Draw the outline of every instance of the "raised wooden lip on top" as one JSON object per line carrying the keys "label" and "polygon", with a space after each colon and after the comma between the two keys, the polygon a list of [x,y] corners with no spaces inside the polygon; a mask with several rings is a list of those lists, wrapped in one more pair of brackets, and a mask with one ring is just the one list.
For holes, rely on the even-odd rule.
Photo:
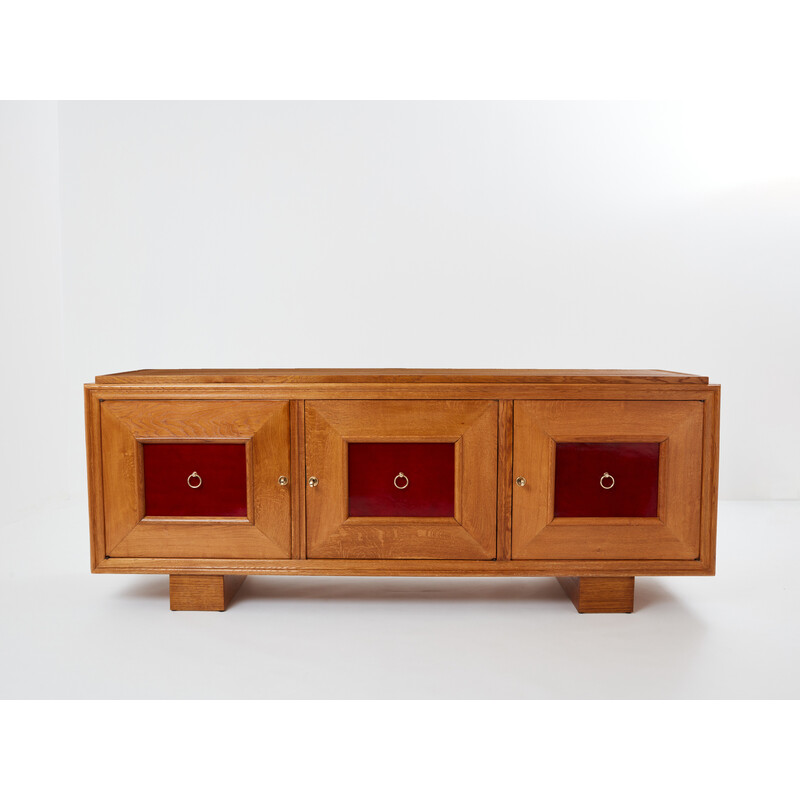
{"label": "raised wooden lip on top", "polygon": [[576,384],[708,384],[708,377],[664,370],[619,370],[481,369],[301,369],[147,369],[96,376],[96,384],[240,384],[387,383],[457,383]]}

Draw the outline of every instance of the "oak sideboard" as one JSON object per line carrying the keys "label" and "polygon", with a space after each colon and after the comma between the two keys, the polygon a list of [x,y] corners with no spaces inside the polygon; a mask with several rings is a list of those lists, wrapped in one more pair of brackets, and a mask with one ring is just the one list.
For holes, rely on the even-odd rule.
{"label": "oak sideboard", "polygon": [[247,575],[438,576],[555,576],[580,612],[632,612],[635,575],[714,575],[716,526],[720,388],[701,376],[657,370],[253,370],[144,370],[99,376],[85,387],[86,429],[92,572],[168,574],[172,610],[224,610]]}

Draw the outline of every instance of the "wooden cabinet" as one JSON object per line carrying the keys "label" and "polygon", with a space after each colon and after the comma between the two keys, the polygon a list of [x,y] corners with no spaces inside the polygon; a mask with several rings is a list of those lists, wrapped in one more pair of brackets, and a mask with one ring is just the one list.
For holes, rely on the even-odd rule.
{"label": "wooden cabinet", "polygon": [[297,370],[143,371],[100,376],[85,388],[93,572],[170,574],[172,608],[224,609],[246,574],[349,575],[488,575],[557,576],[580,611],[631,611],[635,575],[710,575],[714,572],[719,389],[700,376],[656,371],[486,371]]}

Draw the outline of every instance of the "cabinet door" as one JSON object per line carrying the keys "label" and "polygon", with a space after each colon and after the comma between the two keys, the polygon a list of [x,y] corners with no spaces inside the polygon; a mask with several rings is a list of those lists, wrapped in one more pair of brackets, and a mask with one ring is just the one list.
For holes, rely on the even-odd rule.
{"label": "cabinet door", "polygon": [[305,405],[306,469],[310,484],[306,492],[308,558],[366,559],[419,558],[494,559],[496,552],[497,401],[378,401],[307,401]]}
{"label": "cabinet door", "polygon": [[518,479],[513,494],[512,559],[694,559],[699,557],[703,418],[702,401],[516,401],[514,409],[514,474]]}
{"label": "cabinet door", "polygon": [[288,401],[146,400],[101,402],[101,425],[106,555],[117,557],[260,558],[290,558],[290,493],[287,481],[290,466]]}

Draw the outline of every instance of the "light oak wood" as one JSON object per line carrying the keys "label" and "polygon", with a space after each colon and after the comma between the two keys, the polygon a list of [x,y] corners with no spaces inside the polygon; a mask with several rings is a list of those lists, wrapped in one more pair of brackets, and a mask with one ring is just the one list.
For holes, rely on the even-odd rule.
{"label": "light oak wood", "polygon": [[716,555],[716,540],[718,493],[719,459],[720,401],[720,386],[709,386],[710,395],[704,404],[703,479],[703,488],[701,494],[701,556],[710,566],[710,574],[714,574]]}
{"label": "light oak wood", "polygon": [[498,478],[497,487],[497,561],[508,561],[511,557],[513,479],[513,402],[504,400],[498,402],[498,467],[497,474]]}
{"label": "light oak wood", "polygon": [[558,577],[558,581],[576,608],[581,613],[633,613],[634,601],[634,577]]}
{"label": "light oak wood", "polygon": [[[104,485],[105,555],[120,557],[167,557],[288,558],[291,554],[290,489],[278,483],[279,475],[290,475],[289,409],[287,402],[245,401],[236,403],[213,401],[133,401],[115,400],[102,402],[101,411],[103,481]],[[248,506],[252,509],[250,518],[165,518],[145,516],[141,448],[143,442],[244,442],[248,444]]]}
{"label": "light oak wood", "polygon": [[[615,595],[600,578],[625,579],[632,589],[634,575],[714,575],[715,568],[720,389],[701,376],[661,371],[519,370],[344,370],[145,370],[101,377],[85,387],[86,432],[92,572],[104,573],[167,574],[182,578],[213,578],[225,601],[226,578],[248,575],[569,576],[579,599]],[[392,404],[419,409],[447,405],[452,409],[471,404],[491,409],[480,424],[483,449],[492,452],[491,479],[474,481],[475,470],[463,441],[464,430],[449,431],[461,451],[455,516],[452,520],[342,518],[344,478],[334,504],[341,524],[315,540],[329,511],[316,504],[306,483],[312,459],[330,460],[329,450],[339,452],[334,471],[343,469],[341,441],[359,433],[327,433],[333,445],[325,446],[308,423],[315,410],[329,404],[361,409],[351,420],[369,440],[397,440],[397,418],[389,425]],[[552,441],[635,441],[646,435],[663,436],[659,518],[547,520],[552,504]],[[251,482],[247,519],[143,518],[142,442],[242,441],[247,444]],[[513,483],[521,464],[536,463],[536,503]],[[444,415],[405,429],[411,436],[439,437]],[[258,497],[259,485],[271,485],[275,494]],[[422,542],[406,550],[405,532]],[[287,487],[272,481],[279,474],[289,475]],[[551,412],[528,414],[531,405]],[[475,495],[484,499],[470,511]]]}
{"label": "light oak wood", "polygon": [[100,421],[100,398],[86,386],[84,392],[86,442],[90,537],[90,563],[92,571],[106,558],[104,505],[104,493],[102,463],[102,437]]}
{"label": "light oak wood", "polygon": [[515,383],[420,383],[405,384],[396,383],[288,384],[220,384],[122,385],[88,384],[101,400],[123,399],[127,400],[140,399],[287,400],[319,400],[338,399],[381,400],[387,399],[416,400],[448,399],[452,400],[481,399],[506,400],[608,399],[707,400],[710,388],[691,384],[671,384],[662,386],[657,384],[561,384]]}
{"label": "light oak wood", "polygon": [[465,383],[487,381],[493,383],[508,382],[559,383],[661,383],[708,384],[708,377],[662,370],[554,370],[538,369],[516,370],[468,369],[264,369],[212,369],[180,370],[142,370],[97,376],[96,382],[108,384],[245,383],[335,383],[360,382],[407,383]]}
{"label": "light oak wood", "polygon": [[[621,558],[640,559],[695,559],[700,556],[702,467],[703,405],[697,402],[611,401],[524,401],[515,403],[514,473],[527,479],[526,485],[514,488],[514,523],[512,537],[512,558],[517,559]],[[661,457],[658,518],[554,518],[555,451],[557,442],[657,442],[661,444]]]}
{"label": "light oak wood", "polygon": [[[493,559],[496,553],[497,448],[497,403],[492,401],[315,401],[306,403],[306,480],[313,476],[319,480],[317,487],[306,489],[308,558],[444,558]],[[456,442],[455,518],[349,518],[347,482],[347,442],[381,442]]]}
{"label": "light oak wood", "polygon": [[171,574],[169,583],[170,589],[170,608],[174,611],[225,611],[245,580],[246,575],[206,575],[200,576]]}
{"label": "light oak wood", "polygon": [[305,428],[304,421],[305,413],[303,401],[291,401],[291,432],[292,440],[291,463],[292,535],[292,558],[299,559],[306,559],[306,541],[305,532],[306,528],[305,509],[306,505],[305,496],[306,485],[305,476]]}
{"label": "light oak wood", "polygon": [[243,574],[283,576],[302,575],[406,576],[471,577],[507,576],[538,577],[571,575],[592,577],[630,575],[712,575],[709,565],[696,560],[599,560],[595,559],[487,561],[483,560],[421,559],[309,559],[305,560],[283,559],[177,559],[111,558],[102,562],[94,571],[100,573],[145,574],[167,574],[181,571],[194,574]]}

